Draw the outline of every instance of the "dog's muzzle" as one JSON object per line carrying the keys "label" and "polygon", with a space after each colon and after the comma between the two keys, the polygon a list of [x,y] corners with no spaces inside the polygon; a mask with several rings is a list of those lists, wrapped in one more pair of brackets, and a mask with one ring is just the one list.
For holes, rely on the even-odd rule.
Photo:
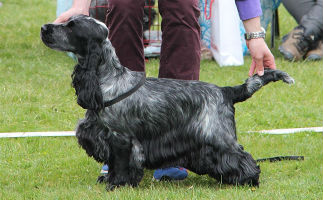
{"label": "dog's muzzle", "polygon": [[50,37],[53,32],[53,30],[51,26],[49,25],[51,24],[46,24],[42,26],[41,29],[41,35],[40,33],[42,41],[47,45],[49,44],[53,44],[55,42],[52,39],[52,37]]}

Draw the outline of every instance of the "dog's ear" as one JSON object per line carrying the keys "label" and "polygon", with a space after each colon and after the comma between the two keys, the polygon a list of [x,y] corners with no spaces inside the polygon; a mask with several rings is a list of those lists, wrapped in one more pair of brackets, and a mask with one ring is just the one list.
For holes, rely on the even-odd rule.
{"label": "dog's ear", "polygon": [[88,44],[88,51],[85,58],[84,62],[75,66],[74,71],[72,75],[72,84],[75,89],[77,97],[77,102],[81,107],[85,109],[96,110],[102,109],[104,107],[103,98],[100,86],[98,75],[98,68],[101,61],[101,55],[102,53],[100,45],[95,41],[90,41]]}
{"label": "dog's ear", "polygon": [[86,68],[90,70],[94,70],[96,71],[102,59],[101,57],[102,55],[102,48],[100,44],[101,43],[103,43],[96,40],[89,40],[87,47],[88,47],[87,52],[85,59],[85,61],[82,67]]}

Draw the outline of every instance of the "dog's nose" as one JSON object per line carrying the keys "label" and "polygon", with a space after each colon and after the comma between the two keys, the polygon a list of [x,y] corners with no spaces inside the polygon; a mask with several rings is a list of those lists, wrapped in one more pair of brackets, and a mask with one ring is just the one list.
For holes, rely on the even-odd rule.
{"label": "dog's nose", "polygon": [[41,31],[42,33],[47,31],[47,27],[48,26],[44,25],[41,27]]}

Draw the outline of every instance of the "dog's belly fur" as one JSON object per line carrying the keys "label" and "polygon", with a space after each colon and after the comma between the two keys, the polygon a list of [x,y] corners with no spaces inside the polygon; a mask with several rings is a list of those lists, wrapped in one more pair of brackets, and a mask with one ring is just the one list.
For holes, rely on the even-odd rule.
{"label": "dog's belly fur", "polygon": [[137,140],[139,145],[138,149],[142,149],[142,154],[138,151],[136,156],[141,158],[144,155],[144,166],[148,168],[155,168],[171,166],[177,164],[189,168],[188,163],[200,162],[199,159],[203,160],[203,153],[205,149],[210,147],[224,150],[225,149],[240,148],[236,141],[234,117],[234,107],[223,95],[220,88],[214,85],[197,81],[193,82],[164,79],[159,79],[149,78],[143,87],[130,97],[108,108],[101,112],[100,117],[104,125],[110,129],[115,135],[131,135],[133,140]]}

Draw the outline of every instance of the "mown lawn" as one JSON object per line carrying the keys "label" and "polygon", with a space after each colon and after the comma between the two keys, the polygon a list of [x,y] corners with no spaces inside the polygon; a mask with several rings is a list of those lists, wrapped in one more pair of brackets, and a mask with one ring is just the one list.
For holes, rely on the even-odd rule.
{"label": "mown lawn", "polygon": [[[239,142],[256,158],[283,155],[305,155],[305,161],[286,161],[274,163],[265,162],[260,164],[262,172],[260,178],[261,184],[259,188],[221,185],[211,178],[190,173],[186,180],[179,182],[155,182],[151,180],[153,171],[147,171],[142,182],[138,188],[125,187],[109,193],[105,192],[105,185],[95,184],[101,165],[87,157],[85,153],[78,145],[75,137],[22,138],[0,139],[0,199],[322,199],[323,171],[322,133],[303,132],[291,135],[266,135],[246,133],[250,131],[267,129],[321,126],[323,120],[322,91],[323,62],[298,62],[292,63],[284,60],[277,51],[278,39],[274,51],[278,68],[288,72],[297,82],[291,86],[278,82],[266,86],[245,103],[236,104],[236,118]],[[41,131],[56,131],[73,130],[77,121],[83,117],[85,111],[76,104],[74,92],[70,85],[74,61],[62,53],[56,52],[45,47],[39,38],[40,25],[55,20],[56,0],[2,0],[3,5],[0,9],[0,132]],[[251,60],[246,57],[244,66],[220,68],[214,61],[202,61],[200,80],[222,86],[242,84],[246,78]],[[281,5],[280,10],[280,19],[281,35],[286,34],[296,24]],[[146,66],[148,76],[158,76],[158,60],[150,60]]]}

